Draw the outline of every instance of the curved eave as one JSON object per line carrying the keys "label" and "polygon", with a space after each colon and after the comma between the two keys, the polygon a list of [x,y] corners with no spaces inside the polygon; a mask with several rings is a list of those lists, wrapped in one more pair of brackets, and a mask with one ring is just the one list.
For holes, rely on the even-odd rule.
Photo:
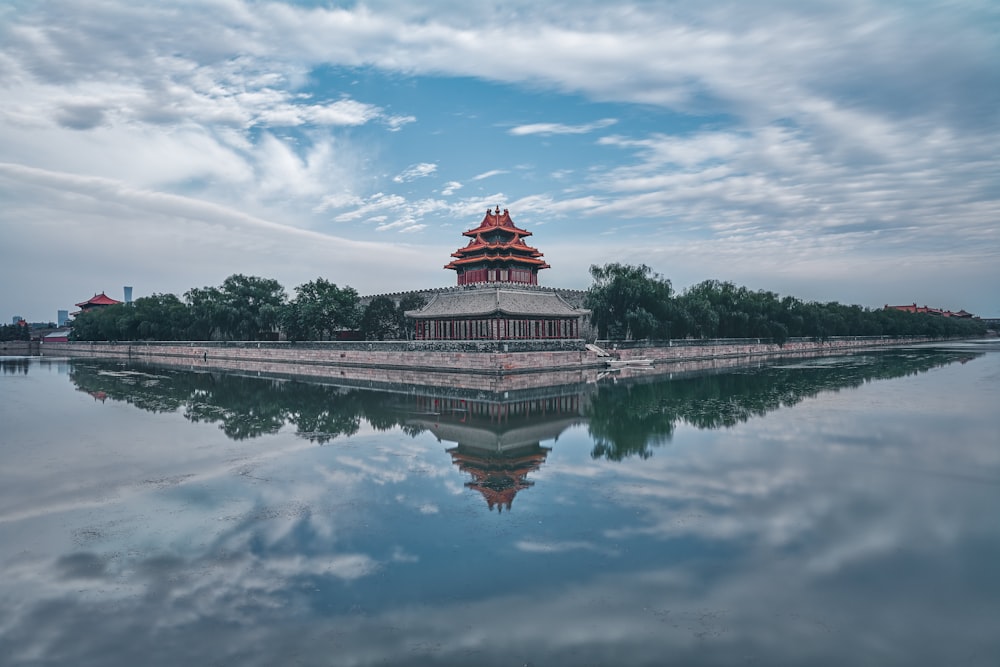
{"label": "curved eave", "polygon": [[589,310],[575,308],[555,292],[519,290],[514,286],[508,287],[486,287],[473,290],[436,295],[424,308],[414,311],[405,311],[406,316],[415,319],[481,318],[496,316],[551,318],[581,317],[590,314]]}
{"label": "curved eave", "polygon": [[496,242],[492,243],[484,242],[477,242],[461,248],[455,251],[452,255],[467,254],[472,252],[493,251],[507,251],[522,252],[537,255],[541,255],[540,251],[533,247],[523,243],[507,242]]}
{"label": "curved eave", "polygon": [[482,318],[493,316],[528,317],[537,318],[549,318],[556,319],[585,316],[590,314],[590,310],[576,310],[568,312],[552,312],[540,313],[532,311],[524,311],[510,310],[503,308],[497,308],[490,310],[461,312],[451,313],[431,313],[423,314],[418,311],[404,311],[405,316],[414,319]]}
{"label": "curved eave", "polygon": [[542,260],[529,257],[505,256],[477,256],[458,259],[447,264],[444,268],[449,269],[455,269],[483,263],[490,263],[499,264],[503,263],[522,264],[536,269],[551,268],[548,264]]}
{"label": "curved eave", "polygon": [[472,237],[481,234],[499,230],[508,232],[520,237],[531,236],[532,232],[522,229],[512,225],[499,225],[481,224],[479,227],[465,231],[462,235]]}

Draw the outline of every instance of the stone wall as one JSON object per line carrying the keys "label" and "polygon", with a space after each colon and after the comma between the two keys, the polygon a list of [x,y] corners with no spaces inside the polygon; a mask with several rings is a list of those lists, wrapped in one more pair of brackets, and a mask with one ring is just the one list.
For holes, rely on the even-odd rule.
{"label": "stone wall", "polygon": [[706,341],[694,340],[681,340],[665,342],[649,342],[615,343],[598,341],[598,345],[609,352],[613,358],[624,360],[650,359],[655,363],[678,360],[715,358],[767,356],[793,354],[803,352],[832,353],[844,350],[893,346],[914,343],[929,342],[934,339],[922,337],[893,338],[887,337],[838,337],[820,341],[802,338],[791,339],[780,345],[760,339],[733,339]]}
{"label": "stone wall", "polygon": [[2,341],[0,344],[0,356],[29,356],[39,354],[40,344],[36,341]]}
{"label": "stone wall", "polygon": [[[351,367],[399,371],[500,375],[605,367],[609,359],[587,349],[581,340],[542,340],[538,341],[398,341],[376,342],[344,341],[298,343],[284,342],[104,342],[46,343],[41,352],[47,356],[91,356],[153,361],[160,359],[182,359],[204,362],[249,362],[272,365],[295,364],[300,366]],[[657,364],[688,360],[728,358],[745,358],[802,353],[830,353],[851,349],[891,346],[906,343],[927,342],[924,338],[897,339],[876,337],[846,337],[821,341],[794,339],[779,345],[754,339],[736,339],[724,341],[671,341],[664,343],[600,343],[612,359],[624,361],[649,360]]]}
{"label": "stone wall", "polygon": [[511,341],[504,352],[504,343],[449,341],[406,342],[252,343],[46,343],[42,355],[122,359],[195,371],[222,371],[289,379],[304,379],[336,385],[414,393],[505,401],[579,392],[581,387],[591,387],[606,377],[636,381],[717,371],[764,362],[770,357],[806,358],[848,350],[920,342],[924,339],[845,339],[825,342],[792,341],[781,347],[752,340],[677,342],[671,345],[638,343],[605,346],[617,361],[655,359],[654,365],[609,367],[608,358],[583,348],[582,343],[570,341]]}
{"label": "stone wall", "polygon": [[507,374],[568,369],[575,370],[589,364],[604,365],[583,348],[581,341],[553,340],[549,341],[427,341],[359,342],[347,341],[308,343],[266,342],[209,342],[57,343],[44,345],[44,355],[93,356],[152,361],[163,358],[185,359],[218,362],[222,361],[374,368],[398,371],[423,371],[490,374]]}

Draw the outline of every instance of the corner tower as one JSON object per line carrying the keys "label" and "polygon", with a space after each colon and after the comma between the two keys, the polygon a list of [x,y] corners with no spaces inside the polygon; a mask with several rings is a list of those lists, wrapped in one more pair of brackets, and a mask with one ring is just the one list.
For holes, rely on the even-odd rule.
{"label": "corner tower", "polygon": [[507,208],[501,213],[498,205],[494,212],[489,209],[479,226],[462,233],[470,239],[467,245],[451,254],[455,259],[443,268],[456,270],[458,286],[495,282],[534,285],[538,285],[538,271],[550,267],[542,258],[542,253],[525,243],[524,239],[532,233],[514,225]]}
{"label": "corner tower", "polygon": [[506,208],[501,215],[499,207],[488,211],[479,226],[462,233],[471,240],[468,244],[452,254],[453,260],[444,268],[455,270],[458,277],[458,286],[438,291],[422,309],[404,312],[415,324],[414,339],[419,340],[519,340],[580,339],[581,319],[589,314],[588,310],[576,308],[561,297],[557,290],[538,287],[538,271],[549,267],[538,250],[526,244],[524,239],[532,233],[515,226]]}

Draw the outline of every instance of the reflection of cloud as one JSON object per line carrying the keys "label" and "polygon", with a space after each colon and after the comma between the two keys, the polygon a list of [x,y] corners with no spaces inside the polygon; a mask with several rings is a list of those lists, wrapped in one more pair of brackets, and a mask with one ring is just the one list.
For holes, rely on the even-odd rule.
{"label": "reflection of cloud", "polygon": [[[512,661],[542,664],[707,665],[757,663],[840,667],[873,657],[884,666],[955,663],[956,647],[975,666],[1000,653],[1000,641],[989,622],[998,613],[992,574],[1000,547],[992,506],[996,485],[968,483],[961,473],[995,480],[999,463],[993,442],[996,360],[981,359],[962,368],[990,363],[967,401],[941,396],[953,368],[819,395],[729,428],[710,430],[678,425],[671,445],[647,460],[594,461],[584,427],[569,428],[556,443],[533,498],[573,498],[577,507],[531,504],[502,521],[447,492],[458,491],[447,455],[428,433],[409,440],[399,432],[365,433],[326,447],[290,447],[303,441],[289,431],[234,445],[215,429],[183,423],[185,438],[168,429],[170,415],[155,416],[165,435],[147,434],[144,466],[113,455],[113,469],[86,468],[87,477],[146,479],[98,515],[109,530],[86,530],[98,520],[90,507],[31,524],[0,526],[0,640],[12,664],[46,664],[71,654],[75,665],[239,663],[251,667],[295,661],[308,665],[355,664],[498,666]],[[71,451],[90,462],[100,446],[105,409],[86,406]],[[254,478],[230,473],[169,483],[207,459],[230,471],[253,470]],[[4,469],[23,471],[40,488],[54,472],[7,457]],[[60,461],[55,478],[79,470],[42,443],[31,455]],[[440,513],[401,512],[397,500],[410,497]],[[901,381],[914,388],[913,402],[899,401]],[[59,405],[59,392],[44,392],[52,404]],[[960,422],[973,422],[957,438]]]}
{"label": "reflection of cloud", "polygon": [[59,572],[61,578],[70,580],[77,579],[102,579],[106,576],[107,565],[106,560],[92,553],[74,553],[59,558],[55,565],[55,569]]}
{"label": "reflection of cloud", "polygon": [[[965,624],[990,610],[981,600],[945,616],[928,612],[917,589],[906,587],[872,607],[838,587],[806,586],[784,562],[758,562],[751,587],[744,571],[716,572],[708,562],[590,577],[566,588],[547,587],[545,596],[527,592],[500,593],[481,599],[386,606],[361,613],[328,617],[280,596],[267,600],[256,587],[236,589],[244,594],[232,595],[224,573],[212,588],[177,589],[152,596],[132,596],[118,601],[116,614],[98,613],[85,596],[70,595],[48,610],[47,643],[30,649],[72,648],[77,664],[123,664],[152,644],[169,650],[150,653],[144,665],[176,664],[178,654],[220,659],[237,646],[241,665],[271,665],[292,654],[303,665],[329,665],[331,646],[314,638],[321,635],[334,643],[339,664],[454,665],[502,665],[516,646],[517,660],[545,664],[599,664],[648,665],[670,663],[693,665],[741,664],[749,653],[766,659],[769,664],[843,665],[862,655],[880,655],[880,664],[946,664],[956,645],[938,641],[950,637],[978,655],[994,655],[1000,642]],[[18,633],[8,645],[16,655],[27,654],[29,634]],[[301,592],[303,604],[312,599],[320,606],[325,598],[322,587]],[[950,605],[956,600],[942,586],[934,591],[940,604]],[[117,663],[108,661],[107,645],[114,645]],[[251,610],[258,621],[248,626],[244,621]],[[707,591],[691,582],[712,582]],[[497,613],[497,609],[518,609],[518,613]],[[232,615],[220,613],[229,605]]]}
{"label": "reflection of cloud", "polygon": [[338,464],[358,471],[364,474],[365,479],[372,481],[377,484],[382,485],[389,483],[396,483],[404,481],[407,477],[407,472],[404,470],[394,470],[389,466],[384,465],[380,463],[376,465],[365,460],[351,456],[343,456],[338,459]]}
{"label": "reflection of cloud", "polygon": [[604,553],[613,553],[615,552],[604,546],[590,542],[580,541],[542,541],[520,540],[514,545],[518,550],[529,553],[552,554],[570,551],[594,551]]}

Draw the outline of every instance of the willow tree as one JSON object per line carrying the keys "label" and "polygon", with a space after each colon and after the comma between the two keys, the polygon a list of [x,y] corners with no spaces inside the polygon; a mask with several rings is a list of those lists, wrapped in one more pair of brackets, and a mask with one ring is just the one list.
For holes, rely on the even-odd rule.
{"label": "willow tree", "polygon": [[645,265],[637,266],[612,263],[603,266],[591,265],[590,272],[594,282],[586,294],[586,307],[592,311],[592,323],[597,329],[600,338],[622,339],[627,340],[649,338],[668,338],[670,333],[672,285],[668,279],[664,278]]}

